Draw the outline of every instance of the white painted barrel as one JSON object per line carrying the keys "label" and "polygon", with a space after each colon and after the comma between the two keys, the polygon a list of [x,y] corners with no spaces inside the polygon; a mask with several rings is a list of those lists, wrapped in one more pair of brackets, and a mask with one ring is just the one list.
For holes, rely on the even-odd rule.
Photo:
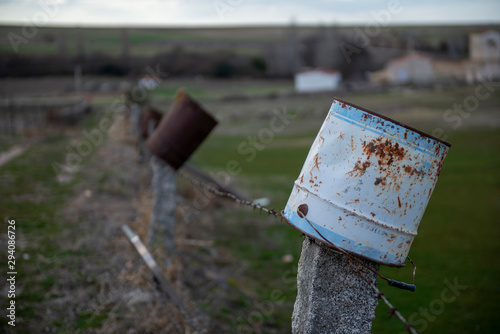
{"label": "white painted barrel", "polygon": [[[326,238],[338,247],[380,263],[392,266],[403,266],[418,227],[436,183],[450,144],[383,116],[336,98],[311,148],[282,215],[288,223],[304,233],[320,241],[322,237],[310,226],[309,222]],[[307,210],[306,219],[300,217],[297,212],[300,205]]]}

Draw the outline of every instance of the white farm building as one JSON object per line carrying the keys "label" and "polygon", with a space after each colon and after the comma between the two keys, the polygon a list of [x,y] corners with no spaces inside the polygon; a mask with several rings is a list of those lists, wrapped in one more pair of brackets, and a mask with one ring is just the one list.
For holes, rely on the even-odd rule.
{"label": "white farm building", "polygon": [[298,92],[314,92],[334,90],[338,88],[342,80],[342,77],[339,71],[324,69],[312,69],[296,73],[294,78],[295,84],[295,90]]}

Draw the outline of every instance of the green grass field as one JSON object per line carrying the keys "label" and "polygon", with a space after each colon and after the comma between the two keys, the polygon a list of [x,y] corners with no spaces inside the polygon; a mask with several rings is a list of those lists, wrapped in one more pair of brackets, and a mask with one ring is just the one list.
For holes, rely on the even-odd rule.
{"label": "green grass field", "polygon": [[[498,333],[500,329],[498,322],[500,291],[500,265],[494,259],[500,251],[498,218],[500,214],[500,131],[494,127],[472,121],[481,117],[498,117],[497,107],[500,96],[497,90],[491,98],[485,101],[469,120],[471,124],[455,130],[446,128],[452,145],[437,185],[409,254],[418,265],[415,293],[388,287],[384,281],[379,282],[381,289],[421,333]],[[269,207],[281,210],[285,205],[292,187],[331,102],[330,97],[224,102],[213,100],[218,90],[200,89],[194,92],[208,109],[225,119],[191,159],[192,163],[206,170],[216,172],[224,170],[228,161],[236,160],[242,171],[232,179],[232,184],[251,198],[269,197],[271,201]],[[216,207],[217,230],[213,236],[218,250],[231,254],[237,261],[248,266],[243,276],[236,276],[227,282],[240,292],[232,297],[234,301],[231,308],[209,308],[203,310],[234,329],[248,322],[248,317],[257,306],[272,299],[273,291],[280,290],[286,299],[274,305],[273,311],[266,315],[262,326],[284,333],[289,331],[296,290],[294,276],[302,242],[301,234],[285,223],[246,208],[237,209],[229,204]],[[45,298],[44,289],[57,283],[56,277],[40,278],[45,266],[54,266],[77,254],[67,254],[51,246],[51,240],[60,235],[61,223],[53,219],[64,205],[64,198],[81,179],[64,186],[56,182],[49,162],[62,159],[68,138],[61,136],[50,136],[18,158],[1,167],[0,216],[16,216],[27,237],[43,235],[38,245],[31,245],[27,252],[42,251],[51,260],[19,274],[29,276],[29,287],[19,300],[25,307],[19,315],[30,316],[34,304]],[[462,101],[472,88],[462,88],[454,91],[374,94],[348,95],[345,99],[380,111],[389,110],[388,114],[430,132],[435,126],[444,126],[440,115],[455,101]],[[247,141],[261,129],[269,126],[269,120],[260,112],[276,108],[280,110],[285,106],[297,116],[252,158],[238,153],[238,145]],[[388,318],[388,308],[380,302],[373,325],[373,333],[404,333],[404,326],[397,320]],[[382,266],[381,274],[398,280],[411,281],[411,267],[397,269]],[[157,92],[157,97],[170,98],[176,89],[173,82]],[[88,323],[82,314],[81,330],[100,324]],[[447,289],[449,283],[460,285],[454,295]],[[290,263],[282,262],[282,256],[291,254],[294,260]],[[249,83],[246,87],[249,91],[259,90]]]}
{"label": "green grass field", "polygon": [[[173,46],[180,45],[201,53],[208,52],[214,47],[210,43],[228,43],[221,49],[228,49],[236,53],[249,54],[261,54],[266,45],[261,43],[281,43],[287,36],[289,32],[289,26],[212,28],[208,27],[176,28],[148,28],[130,27],[127,32],[132,56],[150,56],[166,52]],[[58,55],[58,42],[62,35],[66,37],[67,56],[75,56],[77,40],[81,35],[88,54],[93,52],[116,56],[121,52],[121,45],[123,34],[122,29],[116,28],[82,27],[78,28],[72,27],[38,27],[37,34],[28,37],[29,43],[19,45],[20,55],[29,56]],[[416,34],[429,46],[438,47],[441,41],[461,35],[465,36],[469,33],[487,28],[498,29],[496,25],[484,26],[413,26],[407,27],[390,25],[381,29],[381,35],[404,35],[409,33]],[[7,36],[12,32],[23,38],[22,26],[0,26],[0,34],[5,37],[0,42],[0,53],[12,54],[14,51]],[[318,26],[297,26],[297,35],[301,40],[318,33],[319,29],[326,27]],[[341,25],[335,27],[336,33],[348,36],[352,34],[355,27]],[[230,43],[241,43],[235,48]],[[243,46],[248,42],[248,47]]]}
{"label": "green grass field", "polygon": [[[181,29],[168,29],[128,28],[128,33],[131,56],[149,56],[167,52],[179,43],[188,46],[188,50],[204,53],[213,48],[207,42],[219,43],[242,42],[254,43],[279,40],[282,36],[281,28],[227,29],[191,29],[187,28]],[[62,29],[50,27],[42,27],[34,36],[29,38],[29,43],[19,45],[19,51],[21,55],[30,56],[57,55],[59,38],[65,38],[67,55],[72,56],[76,55],[78,38],[81,38],[87,54],[98,53],[115,56],[121,53],[123,33],[121,29],[106,28],[66,28]],[[0,26],[0,33],[5,36],[12,32],[23,38],[21,27],[11,26]],[[9,40],[7,37],[0,42],[0,53],[9,54],[14,52]],[[239,48],[232,50],[237,53],[250,54],[260,54],[260,48],[252,45],[246,48]],[[231,49],[230,45],[225,48]]]}

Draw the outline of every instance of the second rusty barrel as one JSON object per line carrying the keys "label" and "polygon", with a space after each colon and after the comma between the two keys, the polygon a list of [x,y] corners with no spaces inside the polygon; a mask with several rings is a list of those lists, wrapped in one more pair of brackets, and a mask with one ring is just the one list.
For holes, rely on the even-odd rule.
{"label": "second rusty barrel", "polygon": [[147,141],[146,145],[151,152],[169,164],[175,169],[179,169],[204,140],[217,124],[216,119],[207,112],[184,92],[180,91],[177,95],[173,104],[170,110]]}
{"label": "second rusty barrel", "polygon": [[153,123],[153,128],[155,129],[157,127],[161,120],[163,116],[163,114],[159,111],[153,108],[149,107],[145,107],[141,115],[140,126],[140,135],[142,139],[146,140],[150,134],[149,132],[150,130],[150,124]]}

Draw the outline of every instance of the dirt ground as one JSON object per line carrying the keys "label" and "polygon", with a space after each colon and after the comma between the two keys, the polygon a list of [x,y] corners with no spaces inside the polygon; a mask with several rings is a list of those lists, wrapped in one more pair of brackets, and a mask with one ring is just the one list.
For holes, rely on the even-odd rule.
{"label": "dirt ground", "polygon": [[[25,324],[32,333],[214,333],[231,332],[224,325],[211,318],[202,309],[213,308],[215,304],[230,307],[231,301],[224,296],[233,288],[227,284],[227,275],[235,275],[232,258],[227,254],[219,253],[210,239],[214,227],[210,207],[200,215],[194,212],[189,215],[189,223],[184,222],[182,215],[178,215],[175,241],[176,247],[172,263],[167,269],[164,265],[165,255],[157,251],[153,253],[164,273],[181,298],[190,315],[189,322],[157,289],[152,275],[121,230],[122,224],[128,224],[146,243],[152,204],[152,193],[150,186],[151,171],[147,164],[139,163],[128,124],[124,121],[117,124],[110,133],[109,140],[101,145],[89,163],[82,167],[85,181],[79,185],[75,196],[68,201],[60,213],[67,225],[61,236],[53,241],[71,254],[63,262],[51,267],[51,274],[57,277],[57,282],[46,293],[57,298],[47,298],[38,304],[35,311],[36,316],[26,320]],[[179,203],[188,202],[193,195],[193,189],[187,185],[179,189]],[[218,205],[231,205],[227,203],[211,203]]]}

